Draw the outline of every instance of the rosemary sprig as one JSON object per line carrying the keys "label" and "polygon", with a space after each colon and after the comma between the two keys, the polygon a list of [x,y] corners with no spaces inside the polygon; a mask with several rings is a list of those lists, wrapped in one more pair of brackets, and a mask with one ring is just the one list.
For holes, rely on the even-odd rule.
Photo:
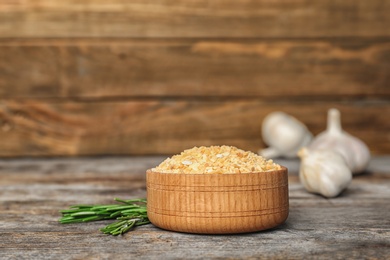
{"label": "rosemary sprig", "polygon": [[140,199],[124,200],[116,198],[114,200],[123,204],[97,205],[72,205],[69,209],[61,210],[62,216],[58,221],[63,224],[88,222],[111,219],[116,219],[117,221],[100,229],[103,233],[117,236],[115,235],[123,234],[135,227],[151,223],[150,222],[147,216],[146,199]]}

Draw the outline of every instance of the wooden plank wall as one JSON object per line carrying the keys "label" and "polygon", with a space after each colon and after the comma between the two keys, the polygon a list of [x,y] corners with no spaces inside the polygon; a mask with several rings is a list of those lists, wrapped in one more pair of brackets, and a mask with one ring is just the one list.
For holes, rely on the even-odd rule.
{"label": "wooden plank wall", "polygon": [[188,1],[180,0],[97,0],[67,0],[61,1],[37,0],[23,1],[0,1],[0,157],[35,156],[63,156],[136,154],[171,154],[196,145],[227,144],[254,151],[264,146],[260,133],[262,119],[270,112],[280,110],[289,113],[304,122],[315,135],[325,128],[326,111],[333,106],[342,111],[344,129],[367,143],[374,154],[390,154],[390,1],[384,0],[307,1],[297,0]]}

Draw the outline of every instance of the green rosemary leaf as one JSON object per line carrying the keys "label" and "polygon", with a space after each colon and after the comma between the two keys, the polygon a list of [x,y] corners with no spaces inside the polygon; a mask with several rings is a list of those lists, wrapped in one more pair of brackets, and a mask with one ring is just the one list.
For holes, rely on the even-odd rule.
{"label": "green rosemary leaf", "polygon": [[76,218],[70,217],[64,217],[60,219],[61,224],[62,223],[70,221],[72,221]]}
{"label": "green rosemary leaf", "polygon": [[67,213],[74,213],[84,211],[87,209],[68,209],[66,210],[61,210],[60,212],[64,214]]}
{"label": "green rosemary leaf", "polygon": [[83,211],[79,212],[76,212],[71,214],[72,217],[83,216],[96,215],[96,212],[90,211]]}
{"label": "green rosemary leaf", "polygon": [[148,224],[151,222],[149,220],[146,220],[142,221],[137,221],[135,224],[135,226],[139,226]]}
{"label": "green rosemary leaf", "polygon": [[110,234],[115,236],[118,235],[126,233],[128,231],[136,225],[134,224],[138,221],[135,219],[133,220],[120,221],[107,226],[106,227],[101,229],[102,232],[106,234]]}
{"label": "green rosemary leaf", "polygon": [[111,213],[110,217],[113,218],[120,216],[122,213],[121,211],[117,211],[112,213]]}
{"label": "green rosemary leaf", "polygon": [[100,229],[103,233],[113,235],[115,236],[123,234],[127,232],[136,226],[145,225],[150,223],[149,219],[147,218],[146,199],[138,199],[126,200],[115,198],[114,200],[124,204],[96,205],[74,205],[69,207],[69,209],[61,210],[62,217],[58,221],[63,224],[79,223],[111,219],[116,219],[117,221],[108,225],[105,227]]}
{"label": "green rosemary leaf", "polygon": [[137,206],[138,207],[130,206],[119,206],[117,207],[106,209],[108,211],[116,211],[120,210],[133,209],[138,209],[141,207]]}
{"label": "green rosemary leaf", "polygon": [[121,235],[122,234],[126,232],[132,228],[133,228],[135,224],[137,221],[132,221],[122,227],[121,231]]}
{"label": "green rosemary leaf", "polygon": [[121,211],[122,214],[131,213],[142,213],[146,212],[146,209],[139,208],[137,209],[130,209]]}
{"label": "green rosemary leaf", "polygon": [[83,218],[83,222],[87,222],[101,220],[105,218],[101,216],[90,216],[92,217]]}
{"label": "green rosemary leaf", "polygon": [[122,225],[123,225],[127,222],[125,221],[117,221],[119,222],[115,222],[111,224],[106,226],[105,229],[111,229],[119,227]]}
{"label": "green rosemary leaf", "polygon": [[65,224],[77,223],[81,223],[84,221],[81,219],[70,219],[66,220],[60,220],[60,223]]}

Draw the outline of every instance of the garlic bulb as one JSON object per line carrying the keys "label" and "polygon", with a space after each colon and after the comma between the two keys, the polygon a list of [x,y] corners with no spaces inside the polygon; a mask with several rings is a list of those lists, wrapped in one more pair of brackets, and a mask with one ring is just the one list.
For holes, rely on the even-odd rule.
{"label": "garlic bulb", "polygon": [[295,118],[283,112],[273,112],[266,116],[262,124],[262,134],[263,140],[269,147],[258,152],[262,156],[266,158],[273,158],[281,156],[286,157],[297,157],[297,152],[300,148],[309,144],[313,137],[313,136],[309,131],[306,126]]}
{"label": "garlic bulb", "polygon": [[335,197],[341,193],[350,183],[352,179],[352,174],[345,162],[343,157],[338,153],[331,150],[310,150],[306,148],[302,148],[298,153],[298,155],[301,159],[299,174],[300,179],[307,191],[314,193],[318,193],[326,197]]}
{"label": "garlic bulb", "polygon": [[340,112],[336,109],[330,109],[328,112],[327,130],[317,135],[309,146],[310,150],[319,149],[330,149],[341,154],[344,158],[349,168],[354,174],[362,172],[366,169],[370,159],[370,153],[368,147],[359,139],[349,134],[342,130],[340,118]]}

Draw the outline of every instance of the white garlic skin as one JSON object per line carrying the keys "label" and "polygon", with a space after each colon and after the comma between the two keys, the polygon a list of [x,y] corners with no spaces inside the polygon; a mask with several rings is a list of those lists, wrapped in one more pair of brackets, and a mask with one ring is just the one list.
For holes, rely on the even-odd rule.
{"label": "white garlic skin", "polygon": [[295,118],[283,112],[276,111],[278,112],[273,112],[266,116],[262,124],[262,135],[263,141],[270,147],[259,151],[260,155],[266,158],[273,158],[281,156],[289,158],[297,157],[297,153],[299,149],[307,145],[311,142],[313,135],[309,131],[306,126]]}
{"label": "white garlic skin", "polygon": [[299,173],[299,177],[306,190],[313,193],[317,193],[330,198],[338,196],[342,191],[348,187],[352,179],[352,173],[346,164],[344,158],[339,154],[331,150],[310,150],[306,148],[302,148],[298,154],[301,159],[301,163]]}
{"label": "white garlic skin", "polygon": [[342,130],[340,118],[340,112],[336,109],[330,109],[328,112],[328,117],[327,130],[321,133],[315,137],[309,146],[310,150],[321,149],[330,149],[337,152],[343,156],[349,168],[353,174],[357,174],[363,172],[367,167],[370,160],[370,152],[366,144],[359,139],[353,136]]}

